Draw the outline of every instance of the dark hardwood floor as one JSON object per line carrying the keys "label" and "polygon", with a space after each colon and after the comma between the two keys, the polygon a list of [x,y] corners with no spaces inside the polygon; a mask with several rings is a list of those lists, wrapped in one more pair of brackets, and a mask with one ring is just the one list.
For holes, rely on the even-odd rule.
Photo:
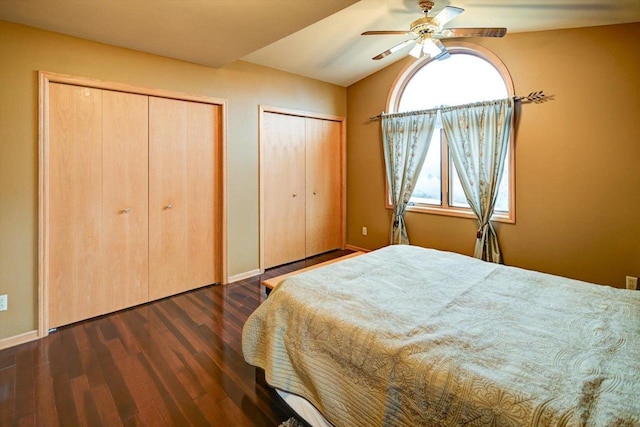
{"label": "dark hardwood floor", "polygon": [[277,426],[293,414],[265,382],[263,372],[245,363],[242,355],[241,342],[242,327],[247,318],[266,297],[265,288],[259,285],[262,280],[347,254],[352,251],[335,251],[302,261],[269,270],[263,275],[224,286],[210,286],[108,315],[60,328],[43,339],[0,351],[0,426],[190,426]]}

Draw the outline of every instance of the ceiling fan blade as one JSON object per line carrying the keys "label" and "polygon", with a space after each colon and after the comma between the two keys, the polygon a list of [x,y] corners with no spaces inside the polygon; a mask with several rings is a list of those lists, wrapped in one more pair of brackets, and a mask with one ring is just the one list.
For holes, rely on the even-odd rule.
{"label": "ceiling fan blade", "polygon": [[399,50],[416,41],[418,39],[416,38],[417,39],[412,39],[406,40],[400,44],[396,45],[389,49],[372,58],[374,60],[379,60]]}
{"label": "ceiling fan blade", "polygon": [[438,13],[434,18],[433,16],[431,23],[438,26],[438,28],[443,28],[443,26],[451,20],[456,17],[464,11],[464,9],[452,6],[446,6],[443,10]]}
{"label": "ceiling fan blade", "polygon": [[363,35],[404,35],[411,34],[411,32],[409,31],[397,30],[388,30],[386,31],[367,31],[360,34]]}
{"label": "ceiling fan blade", "polygon": [[451,28],[445,29],[437,33],[433,34],[433,37],[438,38],[445,38],[468,37],[503,37],[507,32],[506,28],[497,28]]}
{"label": "ceiling fan blade", "polygon": [[[474,8],[481,7],[485,7],[505,9],[522,9],[555,10],[566,10],[573,11],[577,8],[575,2],[567,1],[562,2],[556,1],[551,1],[541,4],[541,1],[521,2],[513,2],[513,0],[505,0],[488,2],[484,0],[465,2],[465,5]],[[620,5],[613,4],[606,2],[595,2],[592,4],[580,4],[580,10],[602,11],[606,11],[618,8]]]}

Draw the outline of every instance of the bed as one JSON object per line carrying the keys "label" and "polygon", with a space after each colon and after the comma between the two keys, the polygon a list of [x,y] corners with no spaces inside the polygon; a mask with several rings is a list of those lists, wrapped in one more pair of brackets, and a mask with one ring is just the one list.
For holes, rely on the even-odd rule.
{"label": "bed", "polygon": [[396,245],[286,278],[248,319],[243,330],[243,354],[247,363],[264,369],[267,382],[276,389],[306,399],[334,426],[488,426],[640,426],[640,292],[612,288],[522,269],[488,263],[467,256],[406,245]]}

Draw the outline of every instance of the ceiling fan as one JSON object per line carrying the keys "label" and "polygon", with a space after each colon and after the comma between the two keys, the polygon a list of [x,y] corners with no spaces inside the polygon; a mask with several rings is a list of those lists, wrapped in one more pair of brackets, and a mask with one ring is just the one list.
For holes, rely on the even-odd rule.
{"label": "ceiling fan", "polygon": [[444,59],[450,55],[439,39],[465,37],[502,37],[507,33],[507,28],[444,28],[444,25],[463,12],[464,9],[448,5],[433,17],[427,16],[435,4],[431,1],[425,0],[419,0],[419,6],[425,16],[412,22],[408,31],[366,31],[361,35],[411,35],[415,37],[398,44],[372,58],[374,60],[379,60],[411,44],[415,43],[409,54],[417,58],[425,55],[437,59]]}

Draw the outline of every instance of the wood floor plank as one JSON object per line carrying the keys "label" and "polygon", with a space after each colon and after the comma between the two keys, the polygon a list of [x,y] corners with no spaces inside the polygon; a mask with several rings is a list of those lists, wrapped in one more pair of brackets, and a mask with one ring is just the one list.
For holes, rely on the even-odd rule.
{"label": "wood floor plank", "polygon": [[171,415],[173,416],[176,410],[182,415],[198,425],[205,425],[204,418],[184,387],[180,382],[173,371],[168,361],[170,358],[174,357],[169,347],[164,345],[164,341],[160,340],[156,343],[147,343],[159,351],[144,352],[148,358],[147,368],[152,376],[157,387],[170,391],[166,395],[165,401],[172,409]]}
{"label": "wood floor plank", "polygon": [[162,411],[165,422],[171,425],[188,425],[187,420],[179,409],[178,406],[171,396],[170,392],[163,386],[162,382],[151,366],[145,355],[141,353],[138,356],[140,362],[146,373],[151,379],[155,388],[158,392],[162,400],[162,405],[155,404]]}
{"label": "wood floor plank", "polygon": [[53,387],[50,369],[50,364],[42,364],[34,367],[34,378],[35,408],[35,417],[37,425],[43,425],[58,426],[59,422],[53,394]]}
{"label": "wood floor plank", "polygon": [[[91,395],[86,397],[89,407],[93,404],[95,404],[95,412],[97,412],[101,425],[111,427],[122,426],[123,424],[120,418],[117,407],[110,389],[106,383],[91,389]],[[61,423],[62,426],[71,425]]]}
{"label": "wood floor plank", "polygon": [[189,341],[179,330],[175,325],[164,313],[161,309],[161,306],[153,307],[154,313],[159,320],[163,323],[166,328],[170,333],[168,338],[174,339],[178,341],[176,344],[183,347],[186,351],[192,354],[196,352],[195,348],[193,346]]}
{"label": "wood floor plank", "polygon": [[242,406],[238,407],[237,403],[230,399],[226,399],[218,403],[220,407],[227,414],[234,415],[234,420],[236,420],[238,427],[265,426],[274,426],[273,421],[260,418],[250,412],[248,414]]}
{"label": "wood floor plank", "polygon": [[178,379],[185,388],[193,400],[194,400],[207,393],[205,388],[202,383],[205,380],[206,376],[200,376],[190,364],[188,359],[192,360],[192,358],[188,358],[180,352],[174,351],[174,355],[180,362],[180,367],[176,372]]}
{"label": "wood floor plank", "polygon": [[70,382],[71,388],[75,404],[79,422],[82,424],[88,424],[88,421],[84,422],[81,421],[88,420],[90,416],[94,415],[93,413],[91,414],[87,413],[87,407],[84,403],[85,397],[85,393],[90,394],[90,390],[89,383],[85,375],[74,377]]}
{"label": "wood floor plank", "polygon": [[86,418],[82,421],[88,426],[103,426],[96,404],[93,393],[88,390],[84,392],[81,403],[83,407],[83,411]]}
{"label": "wood floor plank", "polygon": [[0,351],[0,371],[10,367],[15,366],[16,360],[16,352],[18,351],[17,347],[15,348],[11,348]]}
{"label": "wood floor plank", "polygon": [[245,363],[242,354],[242,329],[247,317],[268,297],[261,281],[350,253],[344,250],[331,253],[272,269],[262,275],[224,286],[210,286],[60,328],[43,339],[0,351],[0,426],[153,426],[255,426],[276,427],[294,414],[265,381],[263,372]]}
{"label": "wood floor plank", "polygon": [[60,342],[64,349],[64,359],[68,378],[71,380],[83,374],[83,369],[80,356],[80,353],[77,345],[75,331],[66,330],[61,333]]}
{"label": "wood floor plank", "polygon": [[126,326],[123,321],[122,316],[113,316],[112,321],[117,331],[119,339],[123,347],[129,355],[134,355],[140,352],[141,350],[137,342],[129,330]]}
{"label": "wood floor plank", "polygon": [[28,415],[18,419],[14,424],[14,426],[19,427],[36,427],[36,422],[35,415],[36,414],[32,413]]}
{"label": "wood floor plank", "polygon": [[242,414],[238,409],[224,410],[221,404],[222,399],[217,399],[206,393],[205,395],[198,397],[195,401],[203,414],[211,426],[217,426],[238,425],[239,418],[244,416]]}
{"label": "wood floor plank", "polygon": [[97,354],[94,350],[87,346],[87,351],[82,352],[81,357],[82,364],[89,383],[92,389],[104,384],[105,384],[105,380],[104,375],[99,363]]}
{"label": "wood floor plank", "polygon": [[15,391],[15,395],[20,398],[15,399],[15,417],[19,419],[34,414],[35,408],[34,371],[33,373],[34,359],[33,351],[26,351],[18,358],[16,358],[15,371],[16,376]]}
{"label": "wood floor plank", "polygon": [[[125,353],[119,342],[117,345],[119,348],[115,350],[102,341],[98,335],[98,329],[93,327],[90,331],[89,336],[93,350],[97,357],[99,366],[104,376],[105,382],[110,392],[117,409],[120,419],[124,420],[134,416],[137,412],[137,407],[124,380],[122,373],[118,368],[114,360],[115,358],[120,357]],[[110,340],[115,338],[110,335]],[[102,321],[102,325],[107,324]],[[101,327],[100,331],[105,331]]]}
{"label": "wood floor plank", "polygon": [[158,426],[167,425],[166,421],[171,419],[169,412],[165,408],[162,397],[155,386],[152,379],[147,373],[139,359],[140,354],[127,354],[125,358],[117,358],[116,363],[121,371],[133,398],[139,411],[136,415],[137,420],[143,425]]}
{"label": "wood floor plank", "polygon": [[79,421],[75,402],[73,398],[73,394],[71,384],[68,377],[63,372],[53,377],[53,382],[54,400],[60,424],[64,426],[79,425]]}
{"label": "wood floor plank", "polygon": [[12,420],[16,417],[15,409],[17,396],[15,390],[16,373],[15,372],[15,365],[8,365],[4,369],[0,370],[0,425],[10,425]]}

